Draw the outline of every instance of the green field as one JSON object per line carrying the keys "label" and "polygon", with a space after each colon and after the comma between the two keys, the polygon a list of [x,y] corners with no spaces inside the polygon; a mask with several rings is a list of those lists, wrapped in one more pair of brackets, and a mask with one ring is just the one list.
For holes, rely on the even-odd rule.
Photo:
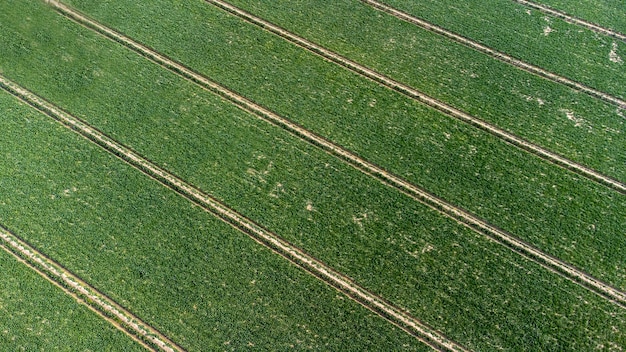
{"label": "green field", "polygon": [[[290,30],[296,30],[306,37],[478,117],[622,181],[626,181],[626,160],[623,112],[614,106],[516,69],[472,50],[362,5],[357,0],[328,3],[317,2],[296,12],[315,17],[315,21],[299,21],[291,13],[280,17],[281,12],[273,8],[266,12],[278,13],[269,19]],[[188,2],[159,1],[139,5],[128,1],[122,6],[106,6],[107,2],[88,2],[72,1],[83,11],[181,62],[261,104],[312,129],[324,129],[319,133],[333,140],[339,140],[342,132],[349,135],[343,138],[365,138],[362,131],[344,125],[356,120],[371,133],[369,126],[380,126],[381,133],[394,133],[383,122],[392,123],[401,133],[408,129],[415,134],[415,119],[424,112],[407,111],[410,101],[325,61],[206,3],[198,1]],[[608,76],[613,84],[624,90],[625,70],[615,68],[621,77]],[[380,143],[391,143],[392,136],[367,138]],[[341,143],[355,150],[357,142],[346,141]],[[337,20],[347,10],[352,14],[348,19]],[[289,8],[298,5],[291,2],[288,7],[271,1],[281,8]],[[393,110],[400,110],[401,116],[393,116]],[[277,57],[276,52],[284,52],[285,56]],[[242,66],[254,68],[250,70],[240,70]],[[308,25],[316,27],[304,32]],[[167,20],[150,21],[155,17]],[[292,25],[281,19],[288,18]],[[368,106],[376,100],[374,108]]]}
{"label": "green field", "polygon": [[142,351],[141,346],[126,336],[82,305],[79,305],[62,291],[23,265],[5,251],[0,249],[0,278],[2,285],[0,292],[0,351],[47,351],[51,350],[68,351],[114,351],[118,350],[131,351]]}
{"label": "green field", "polygon": [[[308,139],[198,85],[169,68],[55,11],[53,5],[35,1],[4,1],[0,6],[0,75],[86,123],[89,131],[62,127],[53,111],[43,114],[15,97],[16,91],[3,83],[0,98],[2,138],[0,224],[73,273],[186,350],[255,349],[378,350],[425,350],[437,345],[425,335],[426,330],[470,350],[615,350],[626,345],[626,194],[505,142],[498,136],[454,118],[325,59],[204,1],[65,1],[93,19],[162,54],[316,135]],[[623,183],[626,179],[625,112],[612,104],[536,76],[376,10],[357,1],[273,3],[229,1],[269,21],[507,131]],[[337,283],[245,230],[248,222],[350,279],[358,287],[423,324],[423,328],[407,328],[386,312],[338,287]],[[622,97],[626,71],[596,64],[591,53],[582,64],[558,73],[575,80],[589,73],[589,85]],[[204,202],[191,199],[180,187],[140,166],[150,162],[248,220],[223,222]],[[320,146],[324,139],[359,160],[375,164],[403,183],[433,195],[463,215],[456,217],[344,156]],[[60,296],[69,312],[55,318],[66,318],[68,339],[85,333],[69,323],[83,307],[57,289],[41,284],[32,289],[40,296]],[[580,28],[580,36],[533,54],[550,62],[550,50],[570,52],[584,40],[611,41]],[[15,282],[34,283],[43,280],[5,254],[0,265],[22,268],[6,274]],[[471,215],[526,245],[512,245],[463,220]],[[109,325],[99,337],[118,350],[135,343]],[[137,165],[125,153],[95,140],[90,131],[97,131],[135,152],[142,161]],[[0,320],[0,324],[29,327],[33,315],[62,311],[51,306],[39,313]],[[15,349],[29,349],[29,332],[13,332]],[[479,40],[481,35],[449,23],[444,26]],[[491,16],[472,7],[463,21]],[[64,347],[63,342],[45,338],[44,350]],[[580,275],[600,280],[581,284],[580,277],[567,271],[570,266]],[[525,53],[514,47],[500,49],[526,60]],[[108,324],[89,311],[95,324]],[[535,63],[549,71],[561,66]],[[19,286],[5,291],[21,297]],[[499,10],[512,15],[504,1]],[[21,97],[42,110],[34,99]]]}

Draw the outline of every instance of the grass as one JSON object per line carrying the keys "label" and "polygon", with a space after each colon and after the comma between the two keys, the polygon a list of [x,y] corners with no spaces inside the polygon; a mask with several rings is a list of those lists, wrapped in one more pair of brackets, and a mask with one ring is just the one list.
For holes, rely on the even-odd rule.
{"label": "grass", "polygon": [[52,350],[65,351],[120,351],[142,351],[142,347],[84,306],[79,304],[61,290],[19,262],[5,251],[0,249],[0,281],[2,285],[0,292],[0,351],[48,351]]}
{"label": "grass", "polygon": [[[210,23],[226,25],[188,38],[212,38],[217,48],[236,32],[242,48],[202,49],[202,42],[190,43],[180,60],[189,62],[271,108],[459,206],[469,210],[508,231],[620,288],[626,287],[624,257],[626,249],[621,229],[625,227],[626,197],[521,152],[491,136],[443,116],[412,101],[344,71],[224,14],[199,1],[195,10],[204,20],[217,16]],[[327,230],[310,224],[307,212],[300,213],[308,199],[295,200],[292,207],[266,197],[280,184],[289,192],[287,181],[297,174],[302,180],[293,180],[292,193],[300,192],[298,187],[317,177],[301,157],[274,140],[288,138],[279,132],[268,133],[273,156],[261,152],[267,145],[256,147],[250,144],[246,125],[261,131],[270,128],[247,117],[243,122],[214,117],[225,105],[210,104],[206,94],[143,60],[112,43],[93,35],[80,34],[84,43],[72,51],[72,44],[60,35],[50,37],[50,46],[67,48],[65,52],[43,59],[41,54],[5,60],[13,68],[12,77],[24,76],[21,82],[60,103],[78,115],[228,203],[250,212],[262,223],[280,233],[302,229],[314,233]],[[229,59],[220,55],[237,55],[238,65],[254,65],[274,70],[276,75],[255,83],[254,76],[244,82],[239,75],[250,74],[225,65],[207,67],[208,58],[229,63]],[[192,11],[161,5],[162,11],[176,11],[160,15],[189,30],[195,30],[194,22],[185,19]],[[334,210],[328,211],[345,223],[369,209],[368,205],[344,207],[346,214],[341,216]],[[342,182],[329,175],[326,184],[337,185],[338,191],[310,190],[312,194],[343,194]],[[247,169],[262,174],[271,160],[274,164],[273,178],[261,181]],[[167,53],[183,38],[179,38],[163,44],[147,43]],[[165,41],[169,32],[149,28],[151,34]],[[279,72],[272,52],[284,51]],[[72,56],[74,61],[64,63],[62,55]],[[301,83],[289,85],[285,75]],[[287,167],[281,174],[277,159]],[[92,75],[93,70],[103,71],[103,77]],[[245,63],[243,52],[252,56]],[[130,8],[123,12],[136,17]],[[87,71],[90,79],[80,79]],[[33,61],[48,60],[46,65]],[[18,32],[8,38],[20,38]],[[172,108],[172,98],[179,102]],[[140,10],[149,12],[146,4]],[[235,175],[246,175],[240,181]],[[214,150],[206,145],[220,146]]]}
{"label": "grass", "polygon": [[[14,1],[3,5],[0,68],[0,72],[50,100],[273,231],[457,341],[473,349],[587,350],[600,345],[626,345],[624,310],[361,173],[337,159],[244,112],[125,49],[59,16],[41,2]],[[10,138],[0,144],[6,160],[0,170],[0,181],[11,190],[0,207],[1,222],[188,349],[256,347],[262,349],[286,347],[347,350],[425,348],[415,340],[154,181],[3,93],[0,103],[9,118],[1,119],[0,126]],[[253,98],[404,176],[506,227],[622,288],[625,284],[622,239],[624,196],[527,155],[499,141],[346,72],[199,2],[184,3],[194,10],[143,4],[146,17],[160,11],[159,21],[141,21],[142,15],[121,7],[120,21],[139,25],[123,31],[225,83]],[[174,23],[186,39],[202,38],[179,47],[167,31]],[[211,33],[194,22],[214,24]]]}

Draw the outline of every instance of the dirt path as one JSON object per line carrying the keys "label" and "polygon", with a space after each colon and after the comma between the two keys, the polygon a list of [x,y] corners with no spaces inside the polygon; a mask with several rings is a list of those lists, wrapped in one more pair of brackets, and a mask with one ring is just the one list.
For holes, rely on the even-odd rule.
{"label": "dirt path", "polygon": [[159,351],[174,352],[183,350],[156,330],[104,295],[48,257],[33,248],[6,229],[0,225],[0,246],[8,252],[15,256],[42,276],[52,282],[80,302],[84,304],[117,328],[152,351]]}
{"label": "dirt path", "polygon": [[570,23],[581,26],[598,33],[609,36],[613,37],[622,41],[626,42],[626,35],[587,21],[569,15],[563,12],[559,11],[547,6],[524,0],[511,0],[513,1],[529,7],[533,8],[542,12],[562,19]]}
{"label": "dirt path", "polygon": [[[249,236],[262,245],[287,259],[322,281],[335,288],[362,305],[435,349],[451,351],[467,351],[463,347],[410,315],[404,311],[358,285],[345,276],[269,231],[209,195],[194,187],[122,145],[75,117],[70,115],[0,75],[0,86],[22,100],[121,159],[140,171],[193,202],[235,228]],[[112,304],[103,303],[108,310]],[[84,290],[83,286],[79,286],[80,292]],[[169,341],[164,337],[164,341]]]}
{"label": "dirt path", "polygon": [[[139,54],[197,84],[201,87],[218,95],[230,101],[240,108],[270,123],[280,127],[300,138],[347,162],[358,170],[377,179],[382,183],[398,190],[412,198],[432,208],[479,233],[493,239],[514,251],[548,269],[557,273],[565,278],[621,305],[626,308],[626,293],[612,287],[605,283],[559,259],[549,255],[488,223],[472,214],[453,205],[362,158],[284,118],[256,104],[180,64],[127,37],[112,30],[60,4],[58,8],[61,13],[87,27],[95,30],[115,41],[125,45]],[[610,180],[617,183],[622,193],[626,193],[626,186],[616,181]]]}
{"label": "dirt path", "polygon": [[373,0],[359,0],[362,2],[399,19],[417,26],[455,41],[505,63],[510,64],[522,70],[574,89],[617,106],[626,110],[626,101],[587,86],[583,84],[559,75],[523,61],[506,54],[493,49],[463,36],[452,32],[389,6]]}

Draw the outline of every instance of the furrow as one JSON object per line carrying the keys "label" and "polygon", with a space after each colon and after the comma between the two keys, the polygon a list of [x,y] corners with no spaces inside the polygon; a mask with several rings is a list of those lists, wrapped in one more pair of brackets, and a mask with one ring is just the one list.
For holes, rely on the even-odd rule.
{"label": "furrow", "polygon": [[350,279],[271,232],[212,197],[158,166],[79,119],[71,115],[0,75],[0,85],[10,93],[96,144],[125,161],[135,168],[208,211],[261,244],[292,262],[327,284],[333,287],[398,327],[409,333],[436,350],[457,351],[468,351],[461,346],[402,310],[355,283]]}
{"label": "furrow", "polygon": [[[135,339],[139,339],[143,345],[154,351],[162,351],[171,352],[184,350],[169,339],[109,298],[99,292],[81,279],[64,268],[17,237],[4,227],[0,226],[0,244],[13,254],[25,261],[28,265],[43,276],[48,278],[54,282],[101,315]],[[2,84],[6,83],[2,78]]]}
{"label": "furrow", "polygon": [[422,19],[418,18],[387,5],[374,0],[359,0],[362,2],[380,11],[384,12],[401,20],[412,24],[455,41],[477,51],[481,52],[505,63],[510,64],[522,70],[539,76],[579,91],[601,100],[615,105],[626,110],[626,101],[595,89],[565,77],[561,76],[498,51],[463,36],[447,30]]}
{"label": "furrow", "polygon": [[626,42],[626,35],[618,32],[584,20],[575,17],[547,6],[524,0],[511,0],[518,3],[535,9],[545,13],[562,19],[570,23],[584,27],[598,33],[605,35],[610,36],[623,41]]}
{"label": "furrow", "polygon": [[626,195],[626,183],[621,182],[583,165],[575,162],[549,150],[528,141],[518,136],[468,114],[454,107],[427,95],[411,87],[390,78],[384,75],[307,40],[221,0],[205,0],[205,1],[283,38],[322,57],[376,82],[429,106],[451,117],[455,118],[496,136],[510,144],[535,155],[547,161],[574,172],[589,179],[609,187]]}
{"label": "furrow", "polygon": [[223,87],[207,78],[135,41],[108,28],[61,4],[56,4],[61,13],[89,28],[93,29],[115,41],[121,43],[165,68],[167,68],[206,89],[230,101],[240,108],[270,123],[280,127],[300,138],[347,162],[360,171],[377,179],[384,184],[394,188],[422,203],[525,256],[529,259],[598,294],[626,308],[626,293],[619,290],[566,263],[559,259],[549,255],[517,238],[511,234],[499,229],[474,215],[448,202],[360,157],[324,138]]}

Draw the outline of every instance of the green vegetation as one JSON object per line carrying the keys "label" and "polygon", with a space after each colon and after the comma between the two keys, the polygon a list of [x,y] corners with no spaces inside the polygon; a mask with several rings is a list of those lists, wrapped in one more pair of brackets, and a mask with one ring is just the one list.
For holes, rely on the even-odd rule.
{"label": "green vegetation", "polygon": [[60,289],[34,272],[4,250],[0,248],[0,351],[12,352],[21,351],[143,351],[140,345],[91,311],[85,305],[80,305]]}
{"label": "green vegetation", "polygon": [[[624,344],[626,328],[624,310],[425,207],[309,145],[241,111],[121,47],[53,13],[41,3],[14,2],[3,9],[1,47],[9,49],[0,59],[0,69],[8,76],[63,107],[297,245],[457,341],[475,349],[587,350],[601,344]],[[22,106],[0,122],[0,128],[11,138],[0,145],[2,155],[8,155],[0,175],[3,185],[13,190],[0,209],[2,222],[183,346],[194,350],[228,343],[242,349],[250,341],[260,348],[299,341],[319,349],[383,350],[408,344],[415,346],[416,341],[300,271],[247,238],[101,150]],[[433,157],[461,176],[477,153],[495,180],[513,171],[491,162],[502,158],[528,177],[537,177],[534,190],[547,193],[555,183],[569,191],[541,202],[573,194],[576,198],[559,224],[572,226],[578,243],[585,240],[575,228],[592,219],[608,229],[616,246],[607,248],[589,241],[569,254],[579,261],[588,260],[595,272],[622,284],[618,256],[622,239],[617,236],[624,197],[523,154],[494,139],[396,96],[386,97],[386,90],[314,60],[308,74],[336,77],[345,83],[344,90],[363,85],[362,95],[353,97],[361,110],[346,108],[346,116],[362,114],[380,118],[393,108],[420,118],[408,131],[421,129]],[[310,60],[309,55],[292,51],[279,40],[260,41],[278,48],[275,61]],[[246,38],[247,32],[236,26],[229,30],[234,41]],[[424,168],[442,177],[447,174],[433,162]],[[598,261],[590,248],[606,250],[605,262]],[[481,140],[480,153],[467,145],[470,140]],[[540,211],[522,203],[516,211]],[[345,131],[347,137],[360,135],[356,127]],[[441,146],[445,132],[450,134],[450,144]],[[449,182],[439,185],[465,194]],[[383,160],[393,154],[377,147]],[[18,15],[28,13],[32,22],[21,21]],[[227,25],[237,24],[218,12]],[[487,184],[476,184],[476,192]],[[377,99],[371,111],[367,105]]]}
{"label": "green vegetation", "polygon": [[[148,44],[166,52],[186,39],[185,58],[175,57],[225,81],[252,98],[380,165],[532,243],[542,249],[622,289],[626,288],[626,242],[622,229],[626,227],[626,197],[517,150],[495,138],[349,73],[200,2],[198,7],[181,8],[194,3],[187,2],[172,6],[160,6],[164,20],[134,23],[178,27],[177,32],[150,27],[151,38],[171,39],[167,46],[152,39]],[[7,75],[54,101],[152,159],[284,236],[309,236],[321,238],[317,233],[354,231],[352,217],[358,218],[373,205],[360,195],[361,176],[350,176],[343,180],[315,169],[303,159],[297,149],[310,149],[301,143],[293,148],[293,138],[226,106],[210,95],[119,46],[52,14],[47,14],[46,25],[27,38],[17,32],[7,37],[6,47],[17,47],[13,43],[44,35],[44,39],[28,49],[38,52],[8,56],[2,63]],[[303,211],[307,201],[318,202],[306,194],[323,195],[329,203],[323,226],[309,221],[309,213]],[[270,142],[256,145],[250,141],[250,129],[267,135]],[[134,14],[133,8],[124,8],[119,14],[141,17],[140,12],[150,14],[150,5],[143,4]],[[358,199],[365,204],[356,206],[335,202],[332,197],[349,200]],[[622,147],[606,153],[607,158],[625,153]],[[65,48],[54,55],[43,55],[55,48]],[[63,37],[74,30],[78,39]],[[535,127],[539,132],[545,130],[538,121]],[[284,192],[286,198],[268,196]],[[345,183],[354,183],[353,190],[348,190]],[[381,213],[391,212],[381,205]]]}
{"label": "green vegetation", "polygon": [[553,8],[571,15],[591,22],[617,31],[622,33],[626,33],[626,8],[623,0],[605,0],[601,1],[587,0],[579,0],[575,2],[564,0],[532,0],[536,3],[547,5]]}
{"label": "green vegetation", "polygon": [[[311,348],[325,350],[391,350],[403,345],[407,350],[426,350],[420,342],[261,246],[249,238],[112,156],[27,106],[18,104],[3,91],[0,98],[3,115],[0,127],[7,137],[0,144],[0,153],[7,156],[0,168],[1,189],[10,189],[0,204],[0,218],[2,223],[120,304],[188,350],[245,349],[252,345],[262,350],[283,349],[293,346],[299,349]],[[11,329],[11,334],[25,340],[30,335]],[[29,324],[14,317],[7,324]],[[27,285],[20,280],[11,285]],[[98,342],[108,337],[103,333]],[[76,326],[83,321],[72,321]]]}

